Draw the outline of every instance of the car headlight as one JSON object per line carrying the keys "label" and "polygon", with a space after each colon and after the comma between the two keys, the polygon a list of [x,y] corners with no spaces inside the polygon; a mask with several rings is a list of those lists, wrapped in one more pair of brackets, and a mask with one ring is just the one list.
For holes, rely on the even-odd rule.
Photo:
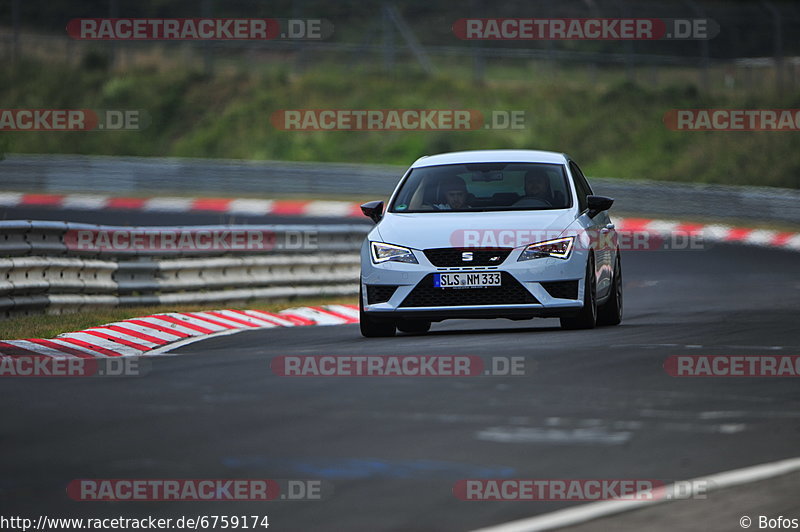
{"label": "car headlight", "polygon": [[562,259],[566,259],[570,254],[574,244],[575,236],[570,236],[531,244],[527,246],[518,259],[518,261],[530,260],[539,258],[550,257]]}
{"label": "car headlight", "polygon": [[372,261],[377,264],[389,261],[418,264],[418,262],[411,250],[407,248],[390,244],[375,242],[371,242],[371,249]]}

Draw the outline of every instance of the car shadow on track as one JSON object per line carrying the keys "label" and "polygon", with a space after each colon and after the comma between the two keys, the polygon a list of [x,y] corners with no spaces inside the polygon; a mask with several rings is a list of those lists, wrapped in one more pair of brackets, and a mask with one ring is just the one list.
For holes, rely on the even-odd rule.
{"label": "car shadow on track", "polygon": [[423,334],[413,333],[402,333],[398,332],[398,336],[406,337],[419,336],[436,336],[459,335],[501,334],[541,333],[559,331],[563,330],[558,326],[553,326],[549,327],[519,327],[466,329],[433,330]]}
{"label": "car shadow on track", "polygon": [[461,329],[433,330],[426,333],[409,333],[397,332],[397,337],[419,337],[434,336],[467,335],[502,334],[516,334],[557,332],[569,336],[582,333],[596,333],[599,331],[615,331],[623,329],[627,330],[636,328],[649,327],[649,324],[624,323],[613,327],[603,326],[599,326],[594,329],[582,331],[578,330],[563,330],[560,326],[534,327],[530,326],[522,327],[499,327],[495,328]]}

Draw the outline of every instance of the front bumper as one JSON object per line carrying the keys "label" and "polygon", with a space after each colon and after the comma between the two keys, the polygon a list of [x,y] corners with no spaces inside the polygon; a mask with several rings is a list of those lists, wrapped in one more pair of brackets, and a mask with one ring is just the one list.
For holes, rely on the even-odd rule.
{"label": "front bumper", "polygon": [[[574,315],[582,308],[587,255],[586,250],[574,249],[568,259],[542,258],[520,262],[516,261],[524,248],[514,248],[503,262],[495,266],[438,267],[430,262],[423,251],[413,250],[419,264],[389,262],[373,264],[366,243],[361,252],[362,294],[364,311],[375,317],[391,319],[422,319],[433,321],[455,318],[493,318],[526,319],[536,317],[558,317]],[[503,273],[501,288],[433,288],[432,274],[457,271],[493,271]]]}

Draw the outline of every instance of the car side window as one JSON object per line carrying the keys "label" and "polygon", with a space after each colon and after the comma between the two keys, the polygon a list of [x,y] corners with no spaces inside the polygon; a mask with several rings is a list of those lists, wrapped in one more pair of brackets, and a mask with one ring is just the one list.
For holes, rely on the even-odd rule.
{"label": "car side window", "polygon": [[570,161],[570,168],[574,181],[578,197],[580,211],[582,212],[588,208],[588,204],[586,196],[593,194],[592,190],[581,170],[574,162]]}

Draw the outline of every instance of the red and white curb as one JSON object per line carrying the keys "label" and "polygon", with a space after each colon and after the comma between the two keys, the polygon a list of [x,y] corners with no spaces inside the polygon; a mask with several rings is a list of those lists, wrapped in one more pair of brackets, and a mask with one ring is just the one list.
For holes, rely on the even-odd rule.
{"label": "red and white curb", "polygon": [[316,201],[300,200],[285,200],[217,198],[156,197],[152,198],[120,197],[80,194],[32,194],[9,192],[0,192],[0,207],[45,207],[86,210],[120,210],[152,212],[197,212],[248,215],[268,215],[338,217],[364,217],[358,204],[345,201],[320,200]]}
{"label": "red and white curb", "polygon": [[186,344],[216,336],[257,329],[317,325],[338,325],[358,322],[358,307],[354,305],[326,305],[317,307],[300,307],[287,309],[276,313],[257,310],[223,310],[177,313],[166,313],[128,319],[75,332],[61,334],[51,339],[32,339],[0,341],[0,356],[43,356],[55,358],[91,358],[150,355],[161,354]]}
{"label": "red and white curb", "polygon": [[703,241],[744,244],[800,251],[800,233],[748,228],[716,224],[702,224],[669,220],[641,218],[626,218],[612,217],[616,230],[631,233],[659,234],[664,236],[673,235],[698,235]]}

